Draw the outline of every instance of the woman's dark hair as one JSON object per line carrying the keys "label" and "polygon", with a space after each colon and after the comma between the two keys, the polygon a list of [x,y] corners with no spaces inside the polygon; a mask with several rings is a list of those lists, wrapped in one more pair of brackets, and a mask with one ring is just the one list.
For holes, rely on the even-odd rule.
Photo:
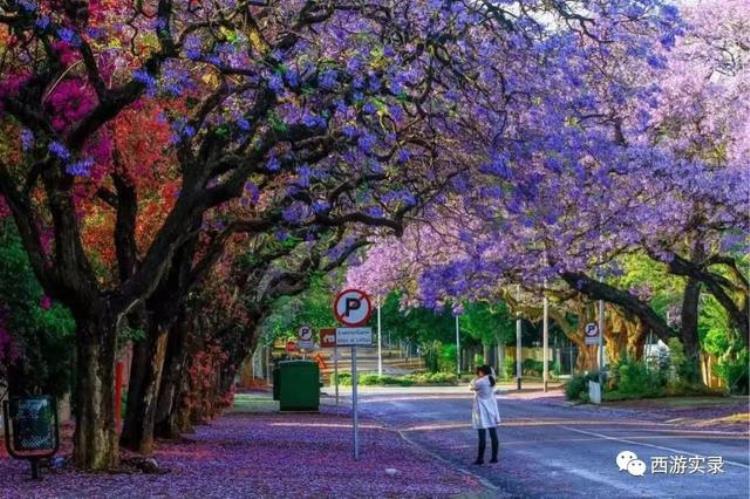
{"label": "woman's dark hair", "polygon": [[493,388],[494,387],[496,383],[494,376],[492,376],[492,370],[490,366],[488,365],[481,365],[476,368],[476,372],[478,373],[482,372],[482,375],[485,375],[489,377],[490,384]]}

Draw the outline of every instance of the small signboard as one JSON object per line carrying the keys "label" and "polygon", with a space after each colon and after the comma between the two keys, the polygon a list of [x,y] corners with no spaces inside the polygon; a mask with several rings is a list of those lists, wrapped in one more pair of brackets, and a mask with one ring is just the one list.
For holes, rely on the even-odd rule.
{"label": "small signboard", "polygon": [[319,332],[320,338],[320,348],[334,348],[337,346],[336,339],[336,328],[321,328]]}
{"label": "small signboard", "polygon": [[285,350],[290,353],[297,351],[297,345],[296,343],[292,341],[289,341],[286,343]]}
{"label": "small signboard", "polygon": [[50,457],[56,453],[59,447],[59,436],[57,408],[55,398],[48,396],[32,396],[34,397],[13,398],[3,403],[5,440],[7,450],[12,457],[19,459],[28,459],[32,466],[32,477],[36,479],[40,477],[39,472],[39,459]]}
{"label": "small signboard", "polygon": [[599,345],[599,329],[596,323],[588,323],[585,327],[585,345]]}
{"label": "small signboard", "polygon": [[314,345],[313,330],[308,326],[301,326],[298,331],[298,340],[297,345],[299,349],[306,350],[310,350],[314,349],[315,343]]}
{"label": "small signboard", "polygon": [[373,341],[372,328],[366,327],[360,327],[356,328],[336,328],[336,346],[373,346]]}

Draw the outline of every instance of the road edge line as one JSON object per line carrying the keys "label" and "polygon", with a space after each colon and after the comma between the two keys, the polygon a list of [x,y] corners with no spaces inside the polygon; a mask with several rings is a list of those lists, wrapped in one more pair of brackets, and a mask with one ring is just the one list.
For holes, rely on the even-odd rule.
{"label": "road edge line", "polygon": [[503,492],[500,488],[485,478],[464,468],[436,453],[428,449],[424,446],[416,442],[406,435],[404,430],[391,429],[391,431],[395,431],[403,440],[413,447],[422,452],[465,475],[470,476],[476,479],[488,490],[494,492]]}

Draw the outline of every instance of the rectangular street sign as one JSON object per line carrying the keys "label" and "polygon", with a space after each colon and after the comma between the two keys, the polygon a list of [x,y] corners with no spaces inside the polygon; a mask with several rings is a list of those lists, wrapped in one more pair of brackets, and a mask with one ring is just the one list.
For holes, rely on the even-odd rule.
{"label": "rectangular street sign", "polygon": [[586,336],[585,339],[585,345],[598,345],[599,343],[599,338],[598,334],[595,336]]}
{"label": "rectangular street sign", "polygon": [[336,342],[337,346],[372,346],[373,342],[372,332],[372,328],[368,327],[360,327],[356,328],[336,328]]}
{"label": "rectangular street sign", "polygon": [[336,348],[336,328],[321,328],[319,332],[320,342],[320,348]]}

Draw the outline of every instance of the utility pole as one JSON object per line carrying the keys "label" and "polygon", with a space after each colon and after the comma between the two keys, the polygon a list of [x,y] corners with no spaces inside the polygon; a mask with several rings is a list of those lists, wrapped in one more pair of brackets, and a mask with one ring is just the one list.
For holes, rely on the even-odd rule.
{"label": "utility pole", "polygon": [[460,344],[460,338],[459,319],[459,315],[455,315],[455,320],[456,345],[457,353],[456,351],[457,371],[457,375],[460,376],[461,372],[461,367]]}
{"label": "utility pole", "polygon": [[377,330],[378,352],[378,373],[379,377],[383,377],[382,351],[382,346],[381,323],[381,297],[382,296],[378,295],[377,300]]}
{"label": "utility pole", "polygon": [[517,386],[517,390],[522,390],[522,360],[521,356],[522,352],[522,321],[519,308],[520,304],[520,285],[517,285],[517,291],[516,318],[517,316],[516,325],[516,364]]}
{"label": "utility pole", "polygon": [[599,300],[598,305],[598,326],[599,330],[598,351],[598,363],[599,383],[603,388],[603,373],[604,347],[603,342],[605,323],[605,305],[603,300]]}
{"label": "utility pole", "polygon": [[549,303],[546,291],[546,282],[545,287],[543,301],[543,379],[544,391],[547,392],[548,388],[549,371],[548,360],[549,334]]}

